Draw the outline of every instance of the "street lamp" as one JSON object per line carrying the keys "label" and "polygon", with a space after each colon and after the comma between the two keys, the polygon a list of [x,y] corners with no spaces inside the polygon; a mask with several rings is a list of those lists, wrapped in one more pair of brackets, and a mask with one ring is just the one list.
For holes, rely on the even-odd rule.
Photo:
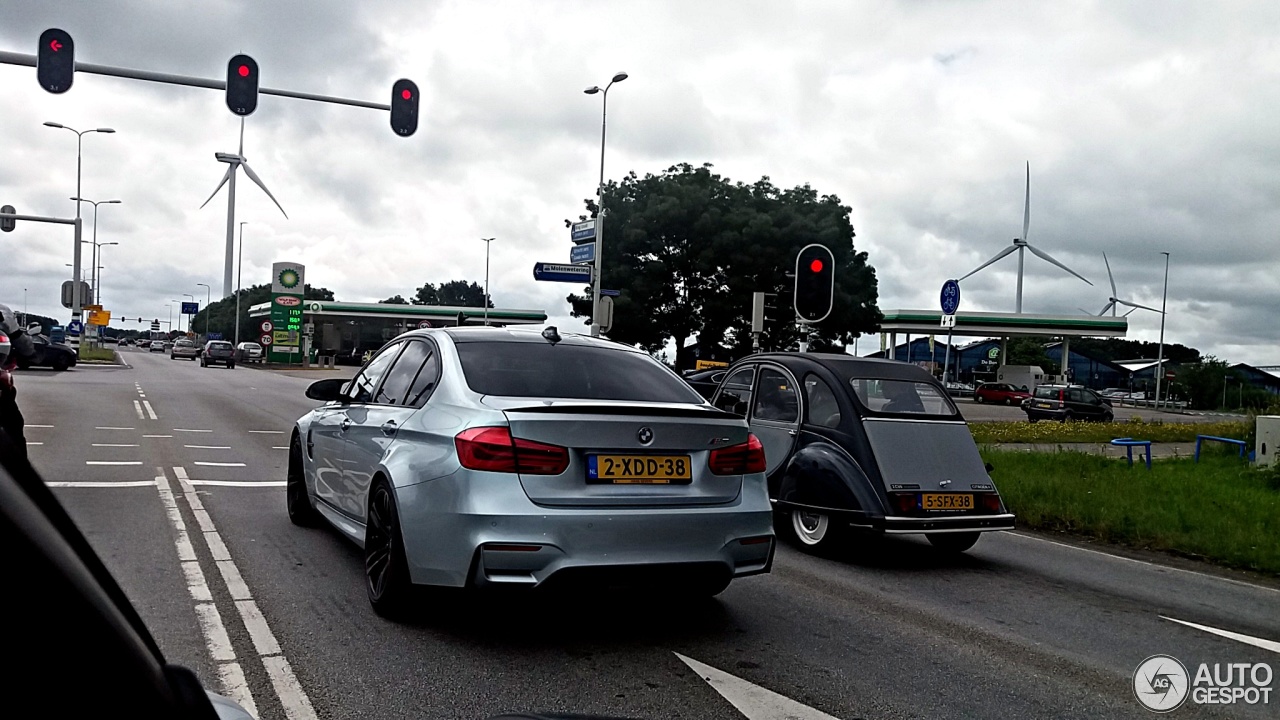
{"label": "street lamp", "polygon": [[599,318],[600,292],[602,285],[602,242],[605,213],[603,191],[604,160],[607,119],[607,91],[615,84],[628,78],[628,74],[620,71],[615,74],[603,90],[597,86],[592,86],[584,90],[584,94],[593,95],[602,92],[602,120],[600,172],[598,186],[597,219],[594,246],[595,259],[594,264],[595,269],[592,286],[592,322],[590,332],[591,336],[599,336],[600,330]]}
{"label": "street lamp", "polygon": [[1169,252],[1162,252],[1166,259],[1164,278],[1164,285],[1162,298],[1160,340],[1158,355],[1156,379],[1156,407],[1161,408],[1161,384],[1164,376],[1163,365],[1163,351],[1166,315],[1167,291],[1168,273],[1170,254]]}
{"label": "street lamp", "polygon": [[484,299],[484,325],[488,327],[488,311],[490,303],[489,298],[489,276],[490,254],[490,248],[491,242],[496,238],[481,238],[486,244],[486,265],[485,276]]}
{"label": "street lamp", "polygon": [[206,287],[207,293],[207,299],[205,308],[204,308],[206,315],[205,339],[208,340],[209,330],[209,321],[211,313],[210,312],[209,306],[211,302],[211,289],[208,283],[197,283],[197,285]]}
{"label": "street lamp", "polygon": [[241,221],[239,224],[240,233],[237,264],[237,281],[235,301],[235,319],[234,342],[237,348],[240,341],[239,330],[240,332],[240,305],[241,283],[241,276],[243,249],[243,226],[249,221]]}
{"label": "street lamp", "polygon": [[[80,295],[81,269],[81,250],[80,243],[75,243],[73,258],[73,269],[72,316],[74,321],[79,322],[82,316],[84,300]],[[77,179],[76,198],[81,197],[82,139],[84,134],[93,133],[101,133],[110,134],[115,133],[114,129],[108,128],[100,128],[78,131],[73,128],[55,122],[45,122],[44,125],[52,128],[69,130],[77,135]],[[76,202],[76,220],[81,219],[80,202]],[[72,344],[78,350],[79,339],[72,337]]]}
{"label": "street lamp", "polygon": [[[100,304],[100,293],[98,289],[99,280],[96,270],[98,262],[98,248],[105,243],[100,244],[96,240],[97,210],[99,204],[119,204],[123,201],[117,199],[97,201],[87,199],[80,197],[77,193],[77,197],[69,198],[77,202],[77,207],[79,207],[79,203],[86,202],[91,203],[94,207],[94,214],[92,240],[88,242],[94,245],[93,264],[91,271],[91,280],[92,286],[91,291],[94,296],[92,304]],[[115,245],[119,243],[114,242],[109,244]]]}

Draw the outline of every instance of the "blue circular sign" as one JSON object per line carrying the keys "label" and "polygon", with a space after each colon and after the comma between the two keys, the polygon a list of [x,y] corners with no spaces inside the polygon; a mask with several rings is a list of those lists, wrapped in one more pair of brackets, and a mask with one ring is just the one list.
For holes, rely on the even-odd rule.
{"label": "blue circular sign", "polygon": [[957,280],[947,280],[942,287],[940,299],[942,312],[946,315],[953,315],[957,312],[960,301],[960,288]]}

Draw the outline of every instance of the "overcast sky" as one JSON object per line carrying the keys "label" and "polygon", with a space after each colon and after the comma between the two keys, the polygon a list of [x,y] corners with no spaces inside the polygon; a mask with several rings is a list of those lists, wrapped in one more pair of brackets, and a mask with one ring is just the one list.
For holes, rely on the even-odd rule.
{"label": "overcast sky", "polygon": [[[498,306],[543,309],[562,327],[575,327],[563,297],[577,286],[534,282],[534,261],[566,261],[570,244],[562,219],[578,215],[599,173],[600,97],[581,93],[624,69],[631,77],[610,91],[606,177],[660,171],[676,162],[713,163],[719,173],[748,183],[768,174],[780,187],[809,183],[851,205],[857,244],[879,273],[881,309],[935,308],[941,283],[975,268],[1021,234],[1025,163],[1031,166],[1031,243],[1092,280],[1093,287],[1028,254],[1024,310],[1056,314],[1100,311],[1110,295],[1101,253],[1108,253],[1121,298],[1159,307],[1165,250],[1171,253],[1167,338],[1235,362],[1280,364],[1280,132],[1280,4],[1269,2],[691,2],[687,0],[464,2],[302,0],[262,2],[8,0],[0,6],[0,49],[33,54],[40,31],[57,26],[73,34],[78,61],[220,78],[231,54],[255,56],[265,86],[387,102],[394,79],[412,77],[424,93],[418,134],[407,140],[393,135],[385,112],[265,96],[246,125],[245,156],[290,215],[287,219],[241,175],[236,220],[245,220],[244,284],[266,282],[273,260],[301,261],[311,284],[331,288],[342,301],[373,301],[451,278],[484,281],[484,237],[494,237],[490,290]],[[124,202],[100,208],[97,237],[104,247],[103,302],[118,315],[167,318],[169,301],[222,288],[227,191],[199,210],[227,169],[212,154],[236,151],[239,120],[226,109],[222,92],[78,74],[71,91],[55,97],[39,89],[33,68],[0,65],[0,200],[28,213],[74,214],[75,137],[42,122],[118,130],[84,137],[83,195]],[[57,294],[71,258],[71,233],[61,226],[25,224],[0,238],[0,301],[29,311],[64,318]],[[1013,311],[1016,255],[963,282],[963,310]],[[1130,317],[1130,338],[1156,340],[1160,316],[1139,310]]]}

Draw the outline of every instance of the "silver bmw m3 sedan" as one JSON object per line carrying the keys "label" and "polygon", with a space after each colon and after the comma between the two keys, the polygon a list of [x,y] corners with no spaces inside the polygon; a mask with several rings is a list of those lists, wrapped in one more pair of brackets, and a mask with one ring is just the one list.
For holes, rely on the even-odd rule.
{"label": "silver bmw m3 sedan", "polygon": [[666,367],[640,350],[598,338],[544,331],[467,327],[407,332],[381,348],[352,380],[321,380],[308,387],[307,396],[326,403],[299,419],[291,439],[287,481],[288,514],[295,525],[310,526],[323,519],[364,549],[368,595],[375,611],[392,616],[409,608],[415,586],[447,587],[638,584],[656,589],[716,595],[736,577],[769,572],[775,545],[766,485],[764,450],[743,419],[716,409]]}

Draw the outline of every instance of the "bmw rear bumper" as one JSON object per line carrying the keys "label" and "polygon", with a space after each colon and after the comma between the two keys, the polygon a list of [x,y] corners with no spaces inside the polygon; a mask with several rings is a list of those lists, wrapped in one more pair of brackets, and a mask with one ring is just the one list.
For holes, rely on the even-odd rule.
{"label": "bmw rear bumper", "polygon": [[451,476],[395,489],[410,573],[414,583],[451,586],[478,585],[538,586],[560,573],[571,576],[591,569],[646,577],[668,571],[674,574],[739,577],[770,571],[775,543],[771,509],[763,483],[750,492],[750,480],[733,503],[711,506],[658,508],[594,507],[547,507],[533,504],[515,476],[490,473],[458,473]]}

